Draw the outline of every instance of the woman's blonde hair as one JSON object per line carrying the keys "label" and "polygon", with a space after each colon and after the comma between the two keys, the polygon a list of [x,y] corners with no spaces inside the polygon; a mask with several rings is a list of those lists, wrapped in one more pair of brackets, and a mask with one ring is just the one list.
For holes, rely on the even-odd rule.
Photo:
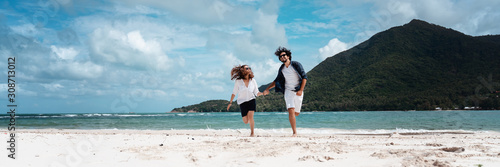
{"label": "woman's blonde hair", "polygon": [[[232,68],[231,73],[231,80],[238,79],[244,79],[245,77],[248,73],[246,69],[244,67],[249,65],[238,65],[240,66],[236,66]],[[252,79],[254,77],[253,72],[250,72],[249,79]]]}

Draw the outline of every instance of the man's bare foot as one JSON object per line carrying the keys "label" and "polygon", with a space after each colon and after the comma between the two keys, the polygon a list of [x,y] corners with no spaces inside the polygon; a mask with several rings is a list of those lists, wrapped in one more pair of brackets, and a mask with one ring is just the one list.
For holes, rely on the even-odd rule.
{"label": "man's bare foot", "polygon": [[250,137],[254,137],[256,136],[252,133],[251,132]]}
{"label": "man's bare foot", "polygon": [[297,134],[294,134],[290,137],[297,137]]}

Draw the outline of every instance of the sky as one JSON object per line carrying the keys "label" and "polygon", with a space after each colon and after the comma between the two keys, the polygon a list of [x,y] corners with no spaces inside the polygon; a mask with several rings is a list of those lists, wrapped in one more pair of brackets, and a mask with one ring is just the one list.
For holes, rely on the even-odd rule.
{"label": "sky", "polygon": [[17,113],[139,113],[168,112],[175,108],[199,103],[207,100],[230,99],[234,81],[230,80],[230,69],[236,65],[245,64],[251,66],[259,86],[273,81],[281,64],[273,52],[281,45],[292,50],[292,60],[299,61],[308,72],[325,59],[369,39],[374,34],[409,22],[413,19],[419,19],[459,31],[472,36],[500,34],[500,1],[496,0],[340,0],[146,0],[139,1],[128,0],[1,0],[0,5],[0,62],[3,66],[1,74],[0,105],[11,104],[7,99],[8,57],[15,57],[15,102],[18,106]]}

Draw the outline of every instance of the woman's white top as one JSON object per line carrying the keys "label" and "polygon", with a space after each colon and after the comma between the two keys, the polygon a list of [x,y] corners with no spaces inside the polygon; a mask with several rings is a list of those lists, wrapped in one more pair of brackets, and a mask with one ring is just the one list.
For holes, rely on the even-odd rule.
{"label": "woman's white top", "polygon": [[232,95],[233,94],[238,96],[237,101],[238,105],[247,101],[249,101],[256,98],[256,97],[259,92],[256,81],[254,79],[250,79],[248,86],[249,87],[245,86],[243,79],[236,79],[233,91]]}

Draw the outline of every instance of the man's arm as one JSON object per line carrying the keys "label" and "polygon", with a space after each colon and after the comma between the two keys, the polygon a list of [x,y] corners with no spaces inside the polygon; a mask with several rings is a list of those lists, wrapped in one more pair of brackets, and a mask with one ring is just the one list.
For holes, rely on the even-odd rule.
{"label": "man's arm", "polygon": [[299,96],[301,96],[305,87],[307,80],[308,79],[302,79],[302,82],[301,87],[299,91],[297,91],[296,95]]}
{"label": "man's arm", "polygon": [[[300,76],[301,74],[302,79],[308,79],[307,76],[307,75],[304,69],[300,63],[299,62],[295,63],[297,64],[297,68],[299,69],[296,69],[299,74]],[[302,86],[304,86],[303,84]]]}
{"label": "man's arm", "polygon": [[276,87],[275,86],[275,82],[273,81],[265,90],[263,93],[265,95],[269,94],[269,89]]}

